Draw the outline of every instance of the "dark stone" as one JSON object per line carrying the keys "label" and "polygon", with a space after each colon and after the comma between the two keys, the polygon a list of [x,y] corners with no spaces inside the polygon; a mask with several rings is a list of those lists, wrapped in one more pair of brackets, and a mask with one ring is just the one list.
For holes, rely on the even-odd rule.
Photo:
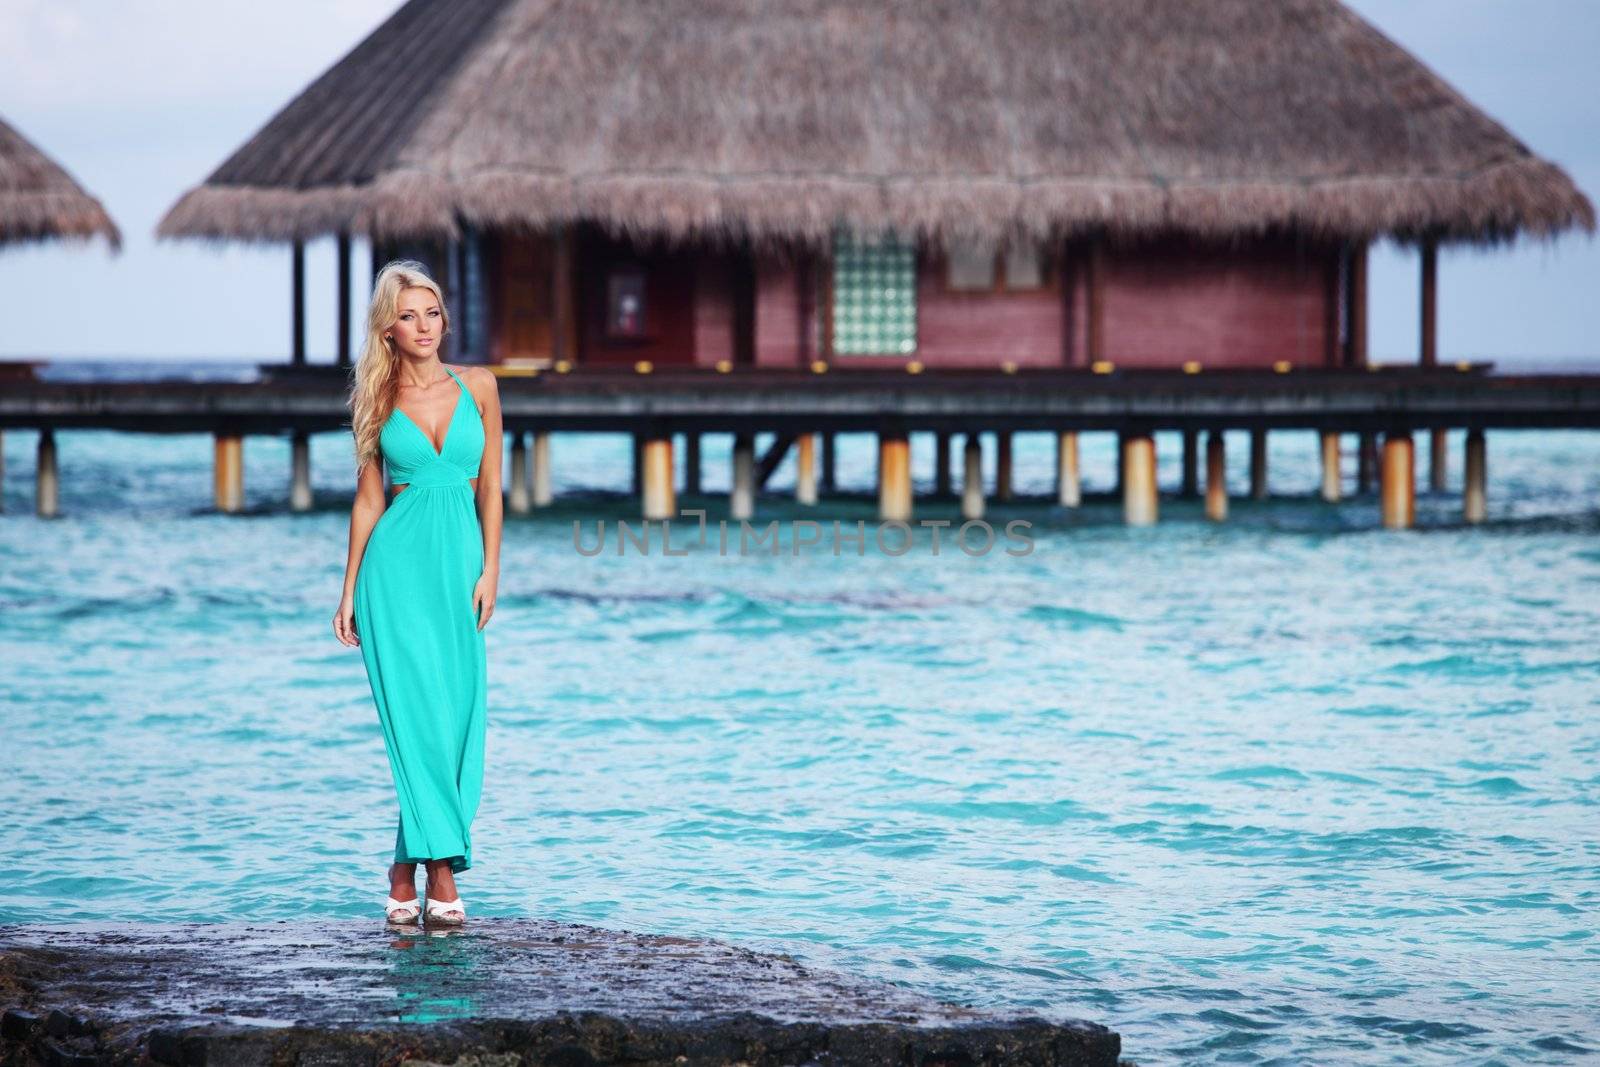
{"label": "dark stone", "polygon": [[40,1042],[41,1059],[49,1067],[97,1067],[102,1061],[90,1042],[84,1038],[57,1040],[43,1038]]}
{"label": "dark stone", "polygon": [[160,1064],[170,1067],[301,1065],[308,1067],[378,1067],[403,1060],[460,1067],[518,1067],[532,1063],[584,1067],[694,1067],[743,1062],[751,1067],[890,1063],[910,1067],[1086,1065],[1117,1067],[1121,1038],[1101,1025],[1079,1020],[1007,1015],[942,1002],[895,984],[870,982],[806,966],[788,955],[766,954],[715,941],[634,933],[538,920],[481,918],[451,931],[402,930],[367,921],[259,924],[100,924],[0,927],[0,971],[15,979],[0,987],[0,1067],[33,1063]]}
{"label": "dark stone", "polygon": [[25,1041],[39,1024],[39,1016],[28,1012],[12,1009],[0,1014],[0,1039],[11,1041]]}

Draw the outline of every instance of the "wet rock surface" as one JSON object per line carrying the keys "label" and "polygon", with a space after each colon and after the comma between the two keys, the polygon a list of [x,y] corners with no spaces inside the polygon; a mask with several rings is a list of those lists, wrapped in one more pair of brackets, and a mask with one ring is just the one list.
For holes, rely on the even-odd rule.
{"label": "wet rock surface", "polygon": [[1117,1064],[1119,1036],[1097,1023],[989,1013],[938,1001],[893,984],[868,982],[804,965],[787,955],[762,953],[715,941],[636,933],[534,919],[475,918],[461,929],[399,927],[361,920],[291,923],[19,925],[0,928],[0,1064],[381,1064],[426,1061],[472,1067],[514,1067],[525,1064],[909,1064]]}

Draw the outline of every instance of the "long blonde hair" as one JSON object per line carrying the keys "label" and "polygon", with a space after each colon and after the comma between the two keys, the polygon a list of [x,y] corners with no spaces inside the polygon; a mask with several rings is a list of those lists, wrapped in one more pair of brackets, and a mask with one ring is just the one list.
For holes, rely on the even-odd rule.
{"label": "long blonde hair", "polygon": [[450,334],[450,318],[441,289],[419,261],[406,259],[388,262],[376,275],[366,318],[367,325],[365,337],[351,373],[348,405],[352,414],[351,426],[355,439],[356,468],[358,473],[365,463],[379,457],[379,435],[397,403],[400,359],[392,342],[384,335],[398,320],[398,302],[403,289],[416,287],[429,289],[439,304],[443,326],[439,340]]}

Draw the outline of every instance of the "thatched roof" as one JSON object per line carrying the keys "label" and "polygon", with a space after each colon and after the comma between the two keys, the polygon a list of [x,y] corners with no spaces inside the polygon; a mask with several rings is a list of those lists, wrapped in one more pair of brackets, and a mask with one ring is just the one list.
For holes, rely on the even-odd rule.
{"label": "thatched roof", "polygon": [[411,0],[283,110],[163,219],[160,235],[265,240],[310,238],[341,229],[383,237],[456,236],[458,218],[484,226],[535,226],[582,218],[632,232],[824,237],[837,222],[923,234],[1057,233],[1101,226],[1118,235],[1173,229],[1214,236],[1288,227],[1323,236],[1494,240],[1596,226],[1593,206],[1559,167],[1539,157],[1402,48],[1333,0]]}
{"label": "thatched roof", "polygon": [[88,194],[63,168],[50,159],[6,122],[0,118],[0,245],[58,238],[85,239],[104,234],[112,249],[120,249],[120,232],[98,200]]}

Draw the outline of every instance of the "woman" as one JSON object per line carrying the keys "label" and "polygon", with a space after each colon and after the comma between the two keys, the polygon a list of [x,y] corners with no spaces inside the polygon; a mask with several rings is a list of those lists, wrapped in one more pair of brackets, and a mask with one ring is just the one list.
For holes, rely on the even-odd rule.
{"label": "woman", "polygon": [[[391,922],[414,923],[421,917],[414,879],[417,863],[426,863],[426,918],[451,925],[465,922],[465,909],[453,877],[472,866],[470,827],[480,799],[486,717],[486,652],[483,629],[493,611],[498,580],[501,531],[501,418],[496,377],[485,368],[445,366],[437,355],[450,324],[440,289],[419,262],[391,261],[377,274],[368,311],[366,337],[353,373],[350,397],[358,479],[352,510],[343,596],[332,626],[340,642],[360,647],[379,718],[399,803],[399,820],[385,914]],[[382,462],[387,465],[394,493],[386,508]]]}

